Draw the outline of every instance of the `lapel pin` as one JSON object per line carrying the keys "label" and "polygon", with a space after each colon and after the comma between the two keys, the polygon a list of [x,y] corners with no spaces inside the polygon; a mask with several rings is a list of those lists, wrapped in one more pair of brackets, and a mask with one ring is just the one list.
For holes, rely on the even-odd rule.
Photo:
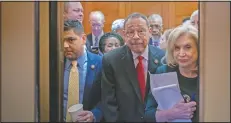
{"label": "lapel pin", "polygon": [[155,64],[158,64],[158,60],[156,58],[154,61]]}
{"label": "lapel pin", "polygon": [[91,65],[91,68],[92,70],[95,69],[95,65]]}

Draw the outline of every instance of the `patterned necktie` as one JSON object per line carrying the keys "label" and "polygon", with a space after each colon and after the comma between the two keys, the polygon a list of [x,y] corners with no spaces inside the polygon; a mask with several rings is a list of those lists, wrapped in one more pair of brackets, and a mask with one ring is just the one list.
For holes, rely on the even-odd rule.
{"label": "patterned necktie", "polygon": [[159,46],[159,42],[155,41],[154,42],[154,46],[157,47]]}
{"label": "patterned necktie", "polygon": [[139,56],[137,57],[139,61],[136,68],[138,77],[139,85],[142,99],[144,102],[145,92],[145,88],[146,90],[145,83],[145,77],[144,70],[144,66],[142,62],[143,58],[142,56]]}
{"label": "patterned necktie", "polygon": [[[67,109],[68,110],[69,107],[75,104],[79,103],[79,73],[77,67],[77,61],[72,61],[72,66],[69,77],[68,93],[68,96]],[[69,113],[67,112],[69,111],[67,111],[66,116],[66,120],[67,122],[71,122],[71,118]]]}
{"label": "patterned necktie", "polygon": [[95,39],[95,43],[94,46],[98,46],[98,37],[96,35]]}

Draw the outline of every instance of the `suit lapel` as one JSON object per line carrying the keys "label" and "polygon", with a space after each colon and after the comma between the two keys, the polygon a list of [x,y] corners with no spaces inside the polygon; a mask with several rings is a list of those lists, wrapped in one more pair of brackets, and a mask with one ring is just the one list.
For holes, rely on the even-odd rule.
{"label": "suit lapel", "polygon": [[147,98],[147,96],[150,91],[150,74],[154,74],[156,72],[156,68],[160,65],[160,61],[158,59],[157,52],[154,48],[154,47],[149,45],[149,53],[148,60],[149,58],[148,62],[148,66],[147,81],[146,86],[145,101]]}
{"label": "suit lapel", "polygon": [[159,66],[160,62],[157,55],[158,54],[156,50],[155,51],[154,47],[149,45],[149,53],[148,60],[149,58],[148,63],[148,71],[151,73],[155,73],[156,68]]}
{"label": "suit lapel", "polygon": [[[84,108],[87,108],[87,102],[91,88],[91,86],[93,82],[94,77],[93,77],[95,72],[94,72],[96,68],[96,63],[93,59],[92,61],[92,57],[88,56],[90,55],[87,51],[87,71],[85,81],[84,91],[83,98],[83,105],[84,103],[86,107]],[[94,69],[90,68],[93,66],[94,66]]]}
{"label": "suit lapel", "polygon": [[137,75],[135,67],[134,62],[131,51],[129,50],[127,46],[125,46],[126,51],[123,55],[122,53],[122,59],[124,59],[124,67],[127,74],[134,89],[136,93],[136,94],[141,102],[143,102],[141,96],[139,87],[138,82],[139,84],[137,77]]}

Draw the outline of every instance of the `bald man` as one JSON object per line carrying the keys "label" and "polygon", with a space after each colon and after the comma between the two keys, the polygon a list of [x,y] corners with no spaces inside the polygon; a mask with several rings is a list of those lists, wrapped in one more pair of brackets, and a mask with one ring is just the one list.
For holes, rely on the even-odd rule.
{"label": "bald man", "polygon": [[77,20],[81,22],[82,24],[84,16],[83,12],[83,8],[81,3],[79,2],[65,2],[64,5],[64,21],[67,20]]}
{"label": "bald man", "polygon": [[199,11],[197,10],[195,11],[191,14],[191,15],[190,19],[191,23],[194,27],[198,29],[199,23],[198,17],[199,13]]}
{"label": "bald man", "polygon": [[89,15],[89,22],[91,26],[91,31],[92,31],[91,33],[87,35],[87,40],[86,45],[88,50],[92,52],[97,54],[99,53],[98,50],[99,41],[102,36],[103,36],[104,32],[103,30],[104,26],[105,19],[104,14],[100,11],[92,11]]}

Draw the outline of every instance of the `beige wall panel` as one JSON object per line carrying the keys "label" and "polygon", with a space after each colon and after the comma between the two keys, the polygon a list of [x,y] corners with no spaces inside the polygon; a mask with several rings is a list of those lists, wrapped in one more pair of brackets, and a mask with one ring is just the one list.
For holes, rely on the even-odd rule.
{"label": "beige wall panel", "polygon": [[1,72],[2,70],[1,91],[1,122],[14,122],[18,121],[29,122],[33,122],[35,119],[35,112],[34,114],[35,108],[35,46],[34,23],[34,2],[2,2],[2,25],[1,29],[2,35],[1,39],[2,49],[1,53],[2,57],[2,65]]}
{"label": "beige wall panel", "polygon": [[47,2],[42,2],[38,3],[40,4],[40,121],[43,122],[48,122],[49,120],[49,3]]}
{"label": "beige wall panel", "polygon": [[206,122],[211,121],[230,121],[230,3],[226,2],[206,2],[201,4],[201,8],[200,6],[201,14],[200,40],[201,58],[200,62],[201,64],[200,69],[200,73],[201,81],[200,79],[201,87],[200,89],[201,93],[201,120]]}

